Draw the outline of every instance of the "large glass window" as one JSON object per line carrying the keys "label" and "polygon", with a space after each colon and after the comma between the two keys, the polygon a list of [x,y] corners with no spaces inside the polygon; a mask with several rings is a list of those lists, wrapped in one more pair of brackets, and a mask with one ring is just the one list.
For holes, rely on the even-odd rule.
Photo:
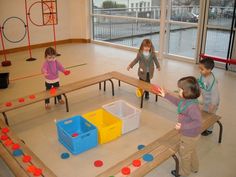
{"label": "large glass window", "polygon": [[152,40],[156,50],[160,47],[158,46],[160,27],[159,29],[160,9],[160,0],[114,0],[110,1],[106,0],[93,0],[93,16],[92,14],[93,22],[93,40],[104,41],[134,47],[139,47],[143,39],[148,38]]}
{"label": "large glass window", "polygon": [[[198,0],[91,0],[93,5],[92,7],[93,39],[98,41],[102,41],[124,45],[130,47],[139,47],[143,39],[148,38],[152,40],[156,50],[159,50],[160,26],[160,22],[165,25],[164,42],[164,51],[167,57],[176,57],[176,55],[186,59],[190,59],[194,60],[198,58],[199,52],[204,53],[225,58],[227,57],[230,35],[230,31],[233,15],[234,0],[208,0],[204,1]],[[166,11],[166,19],[160,19],[161,11],[161,1],[164,2]]]}
{"label": "large glass window", "polygon": [[169,0],[168,3],[167,24],[166,22],[166,40],[167,44],[166,45],[166,53],[172,55],[176,55],[194,59],[196,54],[197,36],[197,29],[198,31],[197,25],[199,17],[199,0],[190,0],[186,1],[178,0]]}
{"label": "large glass window", "polygon": [[228,47],[229,47],[230,29],[232,21],[233,13],[234,0],[226,0],[220,1],[210,0],[208,14],[208,20],[206,28],[206,38],[205,53],[211,55],[220,57],[225,58],[227,57]]}

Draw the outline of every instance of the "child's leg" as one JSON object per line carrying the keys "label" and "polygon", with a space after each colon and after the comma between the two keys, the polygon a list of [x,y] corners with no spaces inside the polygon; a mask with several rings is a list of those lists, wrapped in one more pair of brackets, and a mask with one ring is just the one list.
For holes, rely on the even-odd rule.
{"label": "child's leg", "polygon": [[199,141],[200,136],[196,137],[196,140],[194,140],[193,147],[193,149],[191,157],[191,171],[195,173],[198,172],[199,168],[199,162],[196,149],[198,141]]}
{"label": "child's leg", "polygon": [[[46,82],[45,83],[46,90],[50,90],[50,89],[52,85]],[[50,103],[50,99],[45,99],[45,104],[49,104]]]}
{"label": "child's leg", "polygon": [[[197,157],[196,154],[194,154],[194,150],[195,148],[196,142],[199,138],[199,136],[195,138],[183,136],[181,136],[181,140],[180,144],[179,153],[181,161],[180,166],[180,175],[183,176],[187,176],[191,173],[192,169],[192,165],[197,165],[196,166],[196,167],[194,166],[194,169],[195,167],[198,171],[198,161],[195,157]],[[195,155],[194,158],[194,160],[196,160],[193,164],[192,162],[192,155]]]}
{"label": "child's leg", "polygon": [[[150,83],[150,75],[151,74],[147,73],[146,80],[146,82]],[[145,91],[145,98],[149,98],[149,92],[147,91]]]}
{"label": "child's leg", "polygon": [[[55,82],[57,83],[53,83],[53,87],[58,88],[60,86],[59,82]],[[61,95],[58,95],[57,98],[60,103],[61,98],[62,99]]]}

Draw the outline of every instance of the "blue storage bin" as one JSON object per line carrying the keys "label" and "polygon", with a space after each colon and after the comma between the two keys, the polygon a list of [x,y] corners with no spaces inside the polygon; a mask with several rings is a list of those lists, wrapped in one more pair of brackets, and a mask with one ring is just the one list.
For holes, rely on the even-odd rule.
{"label": "blue storage bin", "polygon": [[[57,121],[56,125],[57,127],[58,138],[59,142],[65,146],[72,154],[76,155],[88,150],[97,146],[98,142],[98,132],[97,128],[81,116],[74,116],[74,117],[63,120]],[[78,134],[78,136],[73,137],[73,134]]]}

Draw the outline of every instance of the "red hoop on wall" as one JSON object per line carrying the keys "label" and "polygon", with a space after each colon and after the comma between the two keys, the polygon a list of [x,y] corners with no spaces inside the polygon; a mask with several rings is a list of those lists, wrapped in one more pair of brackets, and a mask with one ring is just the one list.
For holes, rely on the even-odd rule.
{"label": "red hoop on wall", "polygon": [[[44,2],[40,1],[37,1],[32,4],[31,5],[29,8],[27,15],[29,16],[29,20],[32,21],[30,22],[36,26],[40,27],[44,26],[48,23],[49,23],[53,15],[52,14],[52,10],[48,4]],[[31,8],[36,4],[38,4],[39,3],[43,5],[46,5],[50,12],[50,17],[49,17],[47,22],[44,24],[45,23],[39,24],[35,23],[31,18],[30,13],[31,15],[30,11],[31,13]]]}

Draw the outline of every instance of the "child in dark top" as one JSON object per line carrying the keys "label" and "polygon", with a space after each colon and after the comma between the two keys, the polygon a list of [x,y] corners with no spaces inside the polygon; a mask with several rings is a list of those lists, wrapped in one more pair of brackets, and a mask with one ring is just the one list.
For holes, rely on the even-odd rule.
{"label": "child in dark top", "polygon": [[182,78],[178,81],[179,95],[180,98],[173,96],[167,92],[161,89],[156,93],[168,100],[179,108],[177,109],[178,115],[178,122],[175,126],[175,129],[178,130],[181,135],[180,138],[180,146],[178,152],[181,160],[180,171],[178,175],[174,169],[170,172],[175,176],[188,176],[192,172],[196,173],[199,169],[199,164],[197,156],[196,149],[197,143],[200,137],[201,125],[201,114],[199,106],[197,99],[200,95],[200,88],[195,77],[190,76]]}
{"label": "child in dark top", "polygon": [[[146,82],[150,83],[150,81],[153,77],[154,71],[154,62],[155,64],[157,69],[160,71],[160,65],[158,61],[156,56],[154,47],[150,39],[144,39],[141,45],[138,53],[135,59],[128,65],[127,70],[129,71],[130,68],[134,68],[132,67],[139,62],[138,75],[140,80],[146,81]],[[149,99],[149,92],[145,91],[145,99]]]}
{"label": "child in dark top", "polygon": [[[210,58],[204,58],[206,59],[202,59],[199,63],[199,70],[201,75],[198,81],[201,88],[201,90],[203,101],[203,110],[209,113],[211,113],[215,114],[218,108],[220,101],[219,91],[218,86],[218,82],[214,75],[212,71],[214,67],[214,60],[213,60]],[[203,136],[207,136],[211,134],[212,134],[213,128],[213,126],[209,128],[202,133]]]}

